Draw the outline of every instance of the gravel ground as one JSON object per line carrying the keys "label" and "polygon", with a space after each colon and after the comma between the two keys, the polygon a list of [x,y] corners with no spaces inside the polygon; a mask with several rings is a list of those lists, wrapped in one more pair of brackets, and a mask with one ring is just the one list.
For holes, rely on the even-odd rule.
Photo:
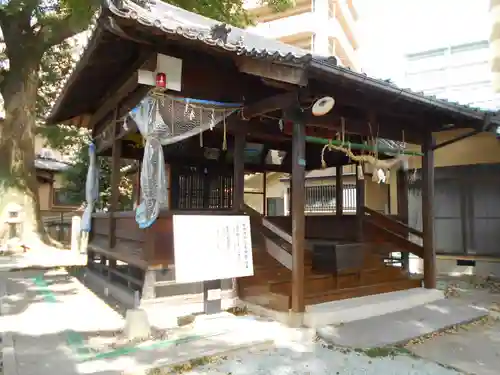
{"label": "gravel ground", "polygon": [[[320,342],[313,343],[289,343],[272,348],[256,348],[242,352],[237,352],[219,359],[203,359],[184,365],[150,371],[148,375],[182,374],[187,375],[323,375],[329,374],[338,375],[427,375],[456,375],[464,373],[412,355],[401,350],[390,352],[379,351],[365,352],[332,347]],[[444,290],[449,298],[465,298],[465,291],[470,291],[475,296],[480,288],[487,294],[499,292],[498,283],[489,282],[483,283],[452,279],[440,280],[439,287]],[[93,290],[104,301],[123,316],[126,310],[113,298]],[[74,276],[82,276],[77,273],[72,272]]]}
{"label": "gravel ground", "polygon": [[222,360],[187,371],[182,371],[178,368],[151,371],[150,375],[182,374],[187,375],[202,375],[206,374],[219,375],[323,375],[329,374],[356,375],[403,375],[407,374],[418,375],[456,375],[461,373],[454,370],[443,367],[435,363],[403,354],[377,356],[372,353],[366,353],[334,348],[330,349],[321,343],[316,343],[308,348],[288,348],[258,349],[251,350],[244,353],[236,353]]}

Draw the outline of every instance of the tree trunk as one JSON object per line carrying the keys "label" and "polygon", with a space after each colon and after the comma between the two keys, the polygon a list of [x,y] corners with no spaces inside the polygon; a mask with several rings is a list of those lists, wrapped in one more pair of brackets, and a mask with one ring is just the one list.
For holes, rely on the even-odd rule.
{"label": "tree trunk", "polygon": [[35,110],[39,80],[37,72],[40,61],[29,61],[28,59],[23,62],[23,66],[11,66],[8,78],[3,82],[2,93],[4,98],[5,118],[0,128],[0,227],[6,227],[6,220],[9,216],[9,208],[16,204],[21,209],[19,216],[21,220],[19,235],[23,244],[31,248],[38,247],[42,242],[49,243],[50,239],[42,223],[38,195],[38,184],[35,167],[35,152],[34,148],[36,121],[35,116]]}

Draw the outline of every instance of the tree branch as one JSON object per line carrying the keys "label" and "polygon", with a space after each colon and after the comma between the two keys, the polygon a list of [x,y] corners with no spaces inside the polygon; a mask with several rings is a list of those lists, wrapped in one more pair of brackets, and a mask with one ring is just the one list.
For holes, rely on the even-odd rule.
{"label": "tree branch", "polygon": [[77,34],[86,30],[94,13],[98,10],[100,4],[100,0],[82,0],[82,5],[77,7],[75,6],[62,12],[57,15],[45,17],[39,21],[40,28],[38,34],[46,49],[59,44]]}

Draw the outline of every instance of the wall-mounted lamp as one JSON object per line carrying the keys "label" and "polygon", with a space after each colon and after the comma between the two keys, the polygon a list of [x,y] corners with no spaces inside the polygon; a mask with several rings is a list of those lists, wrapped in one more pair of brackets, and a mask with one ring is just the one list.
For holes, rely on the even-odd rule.
{"label": "wall-mounted lamp", "polygon": [[331,111],[335,104],[335,101],[333,97],[331,97],[327,96],[319,99],[313,104],[312,109],[312,114],[315,116],[322,116],[326,114]]}

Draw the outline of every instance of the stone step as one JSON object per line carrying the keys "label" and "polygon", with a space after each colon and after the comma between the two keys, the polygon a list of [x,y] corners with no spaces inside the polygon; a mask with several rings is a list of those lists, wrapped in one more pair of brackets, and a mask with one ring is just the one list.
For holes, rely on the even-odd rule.
{"label": "stone step", "polygon": [[[417,289],[398,293],[397,299],[401,305],[406,301],[412,301],[413,306],[399,311],[384,313],[380,310],[377,315],[335,326],[322,327],[317,329],[317,334],[325,340],[340,346],[359,348],[371,348],[389,346],[405,343],[412,339],[459,324],[467,323],[488,315],[488,309],[451,299],[438,299],[432,302],[416,304],[417,296],[422,302],[425,300],[423,292]],[[426,299],[434,295],[439,296],[436,290],[428,290]]]}
{"label": "stone step", "polygon": [[[306,311],[308,318],[307,324],[311,327],[319,327],[331,324],[336,324],[345,323],[404,310],[443,299],[445,294],[442,291],[425,289],[420,287],[420,280],[407,279],[402,281],[378,284],[359,288],[355,288],[340,290],[335,293],[306,297],[307,306]],[[331,301],[320,303],[320,301],[329,301]]]}

